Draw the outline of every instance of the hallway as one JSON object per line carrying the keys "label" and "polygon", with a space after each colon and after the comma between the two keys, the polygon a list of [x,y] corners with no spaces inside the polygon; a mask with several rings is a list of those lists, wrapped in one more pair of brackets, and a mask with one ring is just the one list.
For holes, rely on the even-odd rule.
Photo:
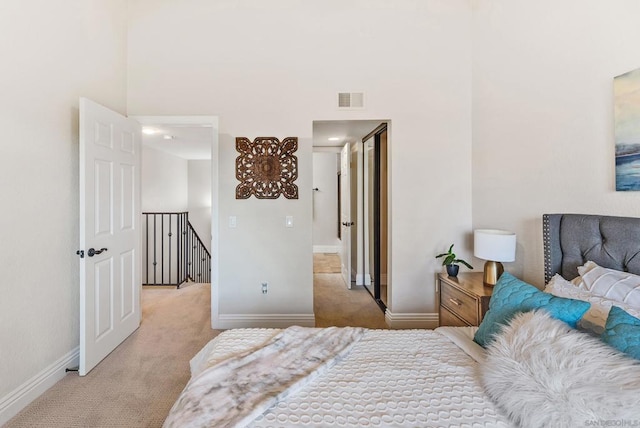
{"label": "hallway", "polygon": [[324,253],[314,253],[314,308],[316,327],[341,326],[357,326],[369,328],[388,328],[385,322],[384,314],[365,288],[361,286],[354,286],[349,290],[344,283],[340,271],[340,260],[338,254]]}

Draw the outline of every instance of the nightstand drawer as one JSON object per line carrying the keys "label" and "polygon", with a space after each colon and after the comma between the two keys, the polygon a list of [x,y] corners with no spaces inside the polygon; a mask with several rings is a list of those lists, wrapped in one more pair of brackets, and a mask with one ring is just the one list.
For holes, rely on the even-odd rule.
{"label": "nightstand drawer", "polygon": [[487,311],[493,289],[484,285],[482,272],[469,272],[460,274],[456,277],[451,277],[443,273],[438,274],[439,287],[440,291],[439,307],[440,325],[463,326],[461,325],[478,326]]}
{"label": "nightstand drawer", "polygon": [[439,313],[439,326],[465,327],[469,325],[468,324],[456,316],[451,312],[443,306],[440,306]]}
{"label": "nightstand drawer", "polygon": [[448,309],[471,325],[479,325],[478,312],[478,303],[476,299],[452,287],[445,283],[442,283],[441,294],[441,305]]}

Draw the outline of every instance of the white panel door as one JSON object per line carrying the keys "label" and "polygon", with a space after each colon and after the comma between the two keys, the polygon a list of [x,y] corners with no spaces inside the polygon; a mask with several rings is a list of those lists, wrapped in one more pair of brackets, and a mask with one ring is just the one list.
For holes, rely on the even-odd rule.
{"label": "white panel door", "polygon": [[140,195],[141,127],[138,123],[85,98],[80,98],[80,105],[80,335],[80,356],[79,375],[84,376],[133,332],[139,327],[141,317],[140,294],[141,285],[140,268]]}
{"label": "white panel door", "polygon": [[350,171],[351,157],[350,144],[346,143],[341,152],[341,168],[340,189],[341,199],[340,203],[341,209],[341,239],[342,243],[341,250],[341,268],[342,276],[347,288],[351,289],[351,228],[353,225],[351,218],[351,175]]}

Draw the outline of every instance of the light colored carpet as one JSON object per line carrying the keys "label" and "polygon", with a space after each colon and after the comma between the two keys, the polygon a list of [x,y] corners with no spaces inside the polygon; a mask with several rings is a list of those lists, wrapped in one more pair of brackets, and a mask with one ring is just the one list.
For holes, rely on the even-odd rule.
{"label": "light colored carpet", "polygon": [[219,332],[211,329],[210,316],[210,284],[192,284],[180,289],[144,289],[142,293],[143,318],[140,328],[86,376],[81,378],[75,373],[70,373],[6,424],[5,428],[42,427],[160,427],[172,405],[189,379],[189,361],[198,350]]}
{"label": "light colored carpet", "polygon": [[[189,379],[189,360],[211,339],[220,332],[210,328],[210,284],[192,284],[178,290],[174,288],[144,288],[142,294],[143,319],[140,328],[85,377],[70,373],[6,424],[5,428],[47,427],[82,428],[119,427],[135,428],[142,427],[160,427],[174,402]],[[361,326],[371,328],[385,328],[384,315],[364,288],[347,289],[339,273],[314,274],[314,308],[317,326]],[[324,260],[323,270],[335,270],[335,255]]]}
{"label": "light colored carpet", "polygon": [[388,328],[385,322],[384,314],[369,293],[361,286],[354,286],[351,290],[347,289],[340,274],[314,274],[314,307],[316,327],[340,326],[357,326],[369,328]]}
{"label": "light colored carpet", "polygon": [[334,253],[314,253],[313,258],[313,267],[314,273],[341,273],[341,263],[339,255]]}
{"label": "light colored carpet", "polygon": [[316,321],[316,327],[341,326],[357,326],[369,328],[388,328],[385,319],[384,314],[373,298],[364,287],[352,285],[352,289],[347,289],[340,273],[341,269],[340,258],[337,254],[323,253],[315,253],[314,258],[314,310]]}

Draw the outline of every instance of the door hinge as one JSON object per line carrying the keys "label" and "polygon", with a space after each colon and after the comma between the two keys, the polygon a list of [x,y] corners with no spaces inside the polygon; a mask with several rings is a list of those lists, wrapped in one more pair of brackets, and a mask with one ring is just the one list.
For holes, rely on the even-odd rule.
{"label": "door hinge", "polygon": [[80,258],[84,258],[84,250],[78,250],[77,249],[76,254],[80,256]]}

